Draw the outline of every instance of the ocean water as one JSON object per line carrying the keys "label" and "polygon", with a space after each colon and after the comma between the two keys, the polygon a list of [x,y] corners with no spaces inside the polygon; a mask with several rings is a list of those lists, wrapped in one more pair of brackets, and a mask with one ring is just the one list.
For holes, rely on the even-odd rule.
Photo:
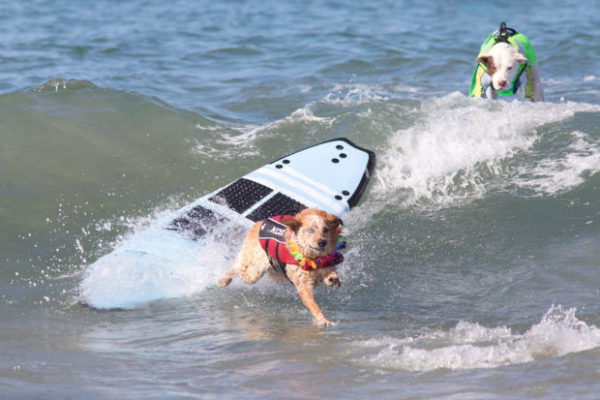
{"label": "ocean water", "polygon": [[[387,399],[598,399],[600,390],[600,88],[599,2],[593,1],[537,1],[522,3],[459,1],[293,1],[161,2],[157,0],[77,2],[38,0],[0,3],[0,394],[7,399],[121,398],[282,399],[362,398],[368,396]],[[342,135],[377,153],[376,171],[359,205],[344,217],[347,246],[340,289],[318,288],[316,298],[334,327],[316,327],[292,287],[265,280],[252,287],[237,282],[224,290],[215,283],[228,268],[240,238],[212,238],[198,250],[198,267],[185,272],[186,286],[171,286],[165,299],[122,309],[95,309],[87,306],[82,288],[86,267],[128,237],[199,197],[276,158],[306,146]],[[546,98],[544,103],[466,98],[478,46],[502,21],[528,36],[537,50]]]}

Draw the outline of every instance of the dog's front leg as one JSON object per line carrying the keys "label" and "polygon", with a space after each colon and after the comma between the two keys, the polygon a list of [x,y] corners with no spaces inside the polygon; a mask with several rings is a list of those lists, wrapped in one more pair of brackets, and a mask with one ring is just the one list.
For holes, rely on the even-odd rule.
{"label": "dog's front leg", "polygon": [[498,95],[494,89],[490,86],[486,89],[486,97],[489,99],[494,99],[494,100],[498,98]]}
{"label": "dog's front leg", "polygon": [[303,302],[312,314],[316,322],[321,326],[328,326],[332,323],[326,319],[322,311],[315,301],[314,298],[312,289],[308,287],[304,286],[305,287],[296,287]]}

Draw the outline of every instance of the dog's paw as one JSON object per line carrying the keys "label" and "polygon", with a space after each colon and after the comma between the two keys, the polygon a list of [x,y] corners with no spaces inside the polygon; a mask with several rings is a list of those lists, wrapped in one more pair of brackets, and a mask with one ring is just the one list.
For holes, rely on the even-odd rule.
{"label": "dog's paw", "polygon": [[225,287],[229,285],[232,281],[232,278],[230,277],[222,277],[218,282],[218,286],[221,287]]}
{"label": "dog's paw", "polygon": [[317,316],[316,321],[317,325],[321,327],[325,327],[332,326],[333,324],[332,322],[328,320],[322,315],[318,317]]}
{"label": "dog's paw", "polygon": [[330,287],[341,286],[342,282],[339,276],[334,271],[328,275],[323,280],[323,281],[326,285]]}
{"label": "dog's paw", "polygon": [[335,276],[331,276],[325,279],[325,284],[330,287],[341,286],[341,282],[340,278],[336,275]]}

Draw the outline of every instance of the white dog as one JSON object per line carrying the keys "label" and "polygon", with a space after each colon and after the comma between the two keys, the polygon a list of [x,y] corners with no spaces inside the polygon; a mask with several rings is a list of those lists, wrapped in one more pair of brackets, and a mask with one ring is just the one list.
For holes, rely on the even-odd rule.
{"label": "white dog", "polygon": [[536,55],[533,47],[527,37],[511,28],[507,28],[504,21],[498,30],[489,35],[481,48],[477,58],[477,65],[474,72],[469,93],[469,97],[486,97],[492,99],[497,99],[498,95],[507,96],[518,94],[523,98],[535,101],[544,101],[544,95],[541,82],[539,65],[536,61]]}

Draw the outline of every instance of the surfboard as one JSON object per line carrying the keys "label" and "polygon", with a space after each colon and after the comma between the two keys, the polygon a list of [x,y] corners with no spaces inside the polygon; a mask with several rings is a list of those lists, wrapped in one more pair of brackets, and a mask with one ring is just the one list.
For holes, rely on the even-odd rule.
{"label": "surfboard", "polygon": [[94,308],[127,308],[159,299],[189,295],[198,289],[198,275],[202,275],[206,265],[200,265],[198,254],[209,238],[230,235],[240,236],[257,221],[289,211],[299,211],[305,208],[319,208],[341,217],[359,202],[373,172],[375,164],[375,155],[372,151],[359,147],[347,138],[338,138],[320,143],[290,154],[273,161],[171,213],[157,219],[146,229],[132,234],[124,239],[110,252],[87,267],[80,285],[81,301]]}

